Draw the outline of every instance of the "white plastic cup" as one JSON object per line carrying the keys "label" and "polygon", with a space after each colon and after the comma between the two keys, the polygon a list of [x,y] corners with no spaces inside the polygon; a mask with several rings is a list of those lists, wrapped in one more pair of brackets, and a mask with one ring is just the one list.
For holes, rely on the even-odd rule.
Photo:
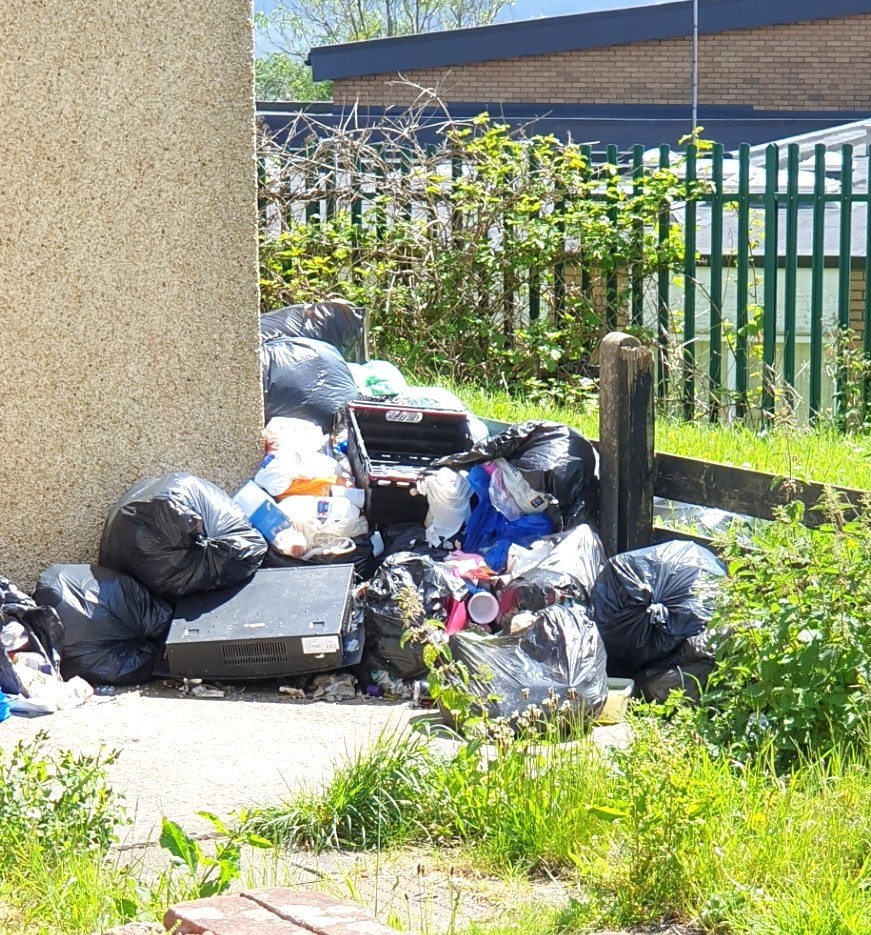
{"label": "white plastic cup", "polygon": [[499,613],[499,603],[495,596],[485,591],[481,591],[470,596],[467,601],[467,611],[470,618],[476,623],[482,625],[489,624],[495,621]]}

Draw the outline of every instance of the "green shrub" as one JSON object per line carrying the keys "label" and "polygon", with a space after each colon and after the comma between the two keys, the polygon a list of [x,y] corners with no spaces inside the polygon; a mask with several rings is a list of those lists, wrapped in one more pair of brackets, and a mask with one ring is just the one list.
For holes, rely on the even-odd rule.
{"label": "green shrub", "polygon": [[[447,123],[432,149],[417,142],[417,119],[412,115],[398,124],[380,123],[376,137],[370,129],[297,127],[293,133],[320,138],[307,148],[282,151],[266,146],[262,184],[261,291],[264,309],[339,295],[370,309],[373,353],[401,362],[411,372],[506,387],[545,399],[582,397],[589,390],[582,379],[604,329],[605,311],[592,297],[630,266],[640,275],[680,265],[683,242],[676,235],[659,242],[658,224],[668,203],[688,197],[687,186],[672,169],[651,169],[634,186],[615,165],[593,166],[581,147],[545,136],[516,133],[483,115],[467,125]],[[594,282],[587,290],[566,287],[565,268],[584,266]],[[531,290],[540,296],[541,318],[531,320],[523,311]],[[614,315],[626,296],[623,274],[610,311]]]}
{"label": "green shrub", "polygon": [[830,499],[824,506],[831,522],[820,530],[810,531],[801,524],[802,504],[792,504],[787,522],[774,524],[756,535],[748,551],[736,537],[726,546],[730,571],[716,621],[734,632],[721,649],[721,657],[705,694],[706,710],[700,725],[707,738],[730,755],[744,757],[771,748],[780,766],[788,765],[799,756],[825,752],[829,747],[864,744],[871,715],[871,520],[868,516],[846,523],[839,505]]}

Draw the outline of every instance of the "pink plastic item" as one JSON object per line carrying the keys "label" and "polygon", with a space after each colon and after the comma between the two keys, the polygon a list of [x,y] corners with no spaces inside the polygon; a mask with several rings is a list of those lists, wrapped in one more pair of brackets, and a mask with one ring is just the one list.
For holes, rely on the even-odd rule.
{"label": "pink plastic item", "polygon": [[448,617],[445,628],[446,632],[449,636],[461,631],[467,627],[468,621],[467,609],[464,601],[456,601]]}

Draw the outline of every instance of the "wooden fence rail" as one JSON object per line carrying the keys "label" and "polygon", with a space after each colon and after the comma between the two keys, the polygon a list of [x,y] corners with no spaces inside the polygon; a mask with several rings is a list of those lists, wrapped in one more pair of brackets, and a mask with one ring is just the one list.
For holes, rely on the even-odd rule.
{"label": "wooden fence rail", "polygon": [[653,527],[653,497],[727,511],[765,520],[776,520],[777,509],[797,500],[805,505],[802,524],[812,529],[827,522],[825,514],[816,508],[827,489],[844,502],[846,519],[853,518],[871,502],[871,492],[810,482],[654,451],[653,394],[654,390],[652,354],[634,338],[617,332],[607,336],[601,349],[600,435],[597,447],[600,455],[600,533],[607,552],[612,555],[670,538],[684,538],[710,545],[711,538]]}

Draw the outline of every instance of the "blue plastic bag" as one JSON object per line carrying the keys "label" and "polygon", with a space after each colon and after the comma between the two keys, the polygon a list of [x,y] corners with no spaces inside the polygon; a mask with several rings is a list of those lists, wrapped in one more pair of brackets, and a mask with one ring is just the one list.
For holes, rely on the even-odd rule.
{"label": "blue plastic bag", "polygon": [[0,723],[6,720],[10,717],[10,709],[8,701],[4,693],[0,691]]}
{"label": "blue plastic bag", "polygon": [[508,552],[512,543],[526,547],[543,536],[554,532],[554,521],[546,514],[526,514],[515,520],[509,520],[494,508],[489,497],[490,476],[483,467],[476,465],[471,468],[468,475],[468,481],[478,499],[466,526],[466,533],[463,545],[464,551],[482,555],[493,572],[502,572],[507,564]]}

